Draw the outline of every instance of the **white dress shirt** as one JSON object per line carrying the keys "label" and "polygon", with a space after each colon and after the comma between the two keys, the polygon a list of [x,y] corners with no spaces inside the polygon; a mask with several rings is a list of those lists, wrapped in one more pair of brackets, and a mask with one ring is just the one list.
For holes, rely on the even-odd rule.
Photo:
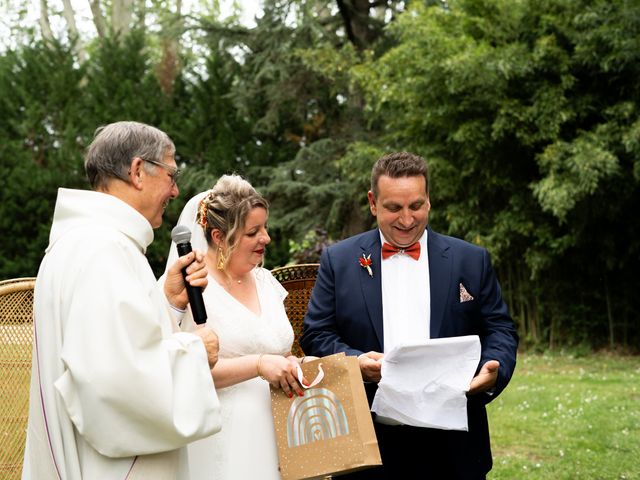
{"label": "white dress shirt", "polygon": [[[430,282],[428,264],[427,239],[426,229],[419,240],[421,249],[420,256],[417,261],[405,253],[398,253],[381,261],[381,272],[384,344],[384,353],[388,352],[397,345],[411,343],[430,338]],[[381,231],[380,233],[382,244],[386,241]]]}

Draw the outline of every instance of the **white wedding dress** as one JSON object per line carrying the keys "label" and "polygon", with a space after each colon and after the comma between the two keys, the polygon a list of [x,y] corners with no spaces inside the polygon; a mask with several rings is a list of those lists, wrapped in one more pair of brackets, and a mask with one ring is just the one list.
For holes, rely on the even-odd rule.
{"label": "white wedding dress", "polygon": [[[222,430],[218,433],[189,445],[188,449],[191,480],[259,480],[280,479],[276,441],[271,408],[269,383],[257,377],[229,387],[217,389],[222,415]],[[283,354],[290,352],[293,340],[293,331],[285,312],[283,302],[287,292],[267,269],[258,268],[253,271],[261,308],[260,317],[249,310],[232,296],[210,276],[208,285],[203,294],[208,316],[207,322],[218,335],[220,347],[219,358],[230,358],[253,354]],[[184,318],[183,327],[188,330],[195,327],[191,318]]]}

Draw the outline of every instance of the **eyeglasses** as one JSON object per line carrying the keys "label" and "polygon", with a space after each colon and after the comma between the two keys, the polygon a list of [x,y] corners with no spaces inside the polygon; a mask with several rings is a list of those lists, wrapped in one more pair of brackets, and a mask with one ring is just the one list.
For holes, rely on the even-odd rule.
{"label": "eyeglasses", "polygon": [[141,160],[155,165],[165,169],[168,173],[173,185],[175,185],[179,178],[181,173],[180,169],[178,167],[174,167],[165,163],[153,160],[143,159]]}

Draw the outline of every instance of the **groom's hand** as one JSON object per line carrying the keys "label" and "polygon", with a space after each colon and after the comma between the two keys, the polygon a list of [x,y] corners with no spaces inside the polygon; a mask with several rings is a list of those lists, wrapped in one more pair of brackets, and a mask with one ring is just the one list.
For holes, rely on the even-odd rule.
{"label": "groom's hand", "polygon": [[359,364],[363,380],[373,382],[379,382],[381,378],[381,361],[385,354],[373,351],[365,353],[358,356]]}
{"label": "groom's hand", "polygon": [[468,393],[470,394],[474,394],[490,390],[492,388],[496,385],[500,363],[496,360],[489,360],[482,366],[478,374],[472,379]]}

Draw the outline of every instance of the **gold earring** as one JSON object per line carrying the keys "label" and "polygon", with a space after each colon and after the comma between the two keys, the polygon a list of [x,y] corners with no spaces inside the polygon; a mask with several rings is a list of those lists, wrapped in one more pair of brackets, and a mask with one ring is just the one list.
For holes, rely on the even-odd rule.
{"label": "gold earring", "polygon": [[217,253],[217,269],[220,270],[224,270],[226,259],[220,246],[218,246]]}

